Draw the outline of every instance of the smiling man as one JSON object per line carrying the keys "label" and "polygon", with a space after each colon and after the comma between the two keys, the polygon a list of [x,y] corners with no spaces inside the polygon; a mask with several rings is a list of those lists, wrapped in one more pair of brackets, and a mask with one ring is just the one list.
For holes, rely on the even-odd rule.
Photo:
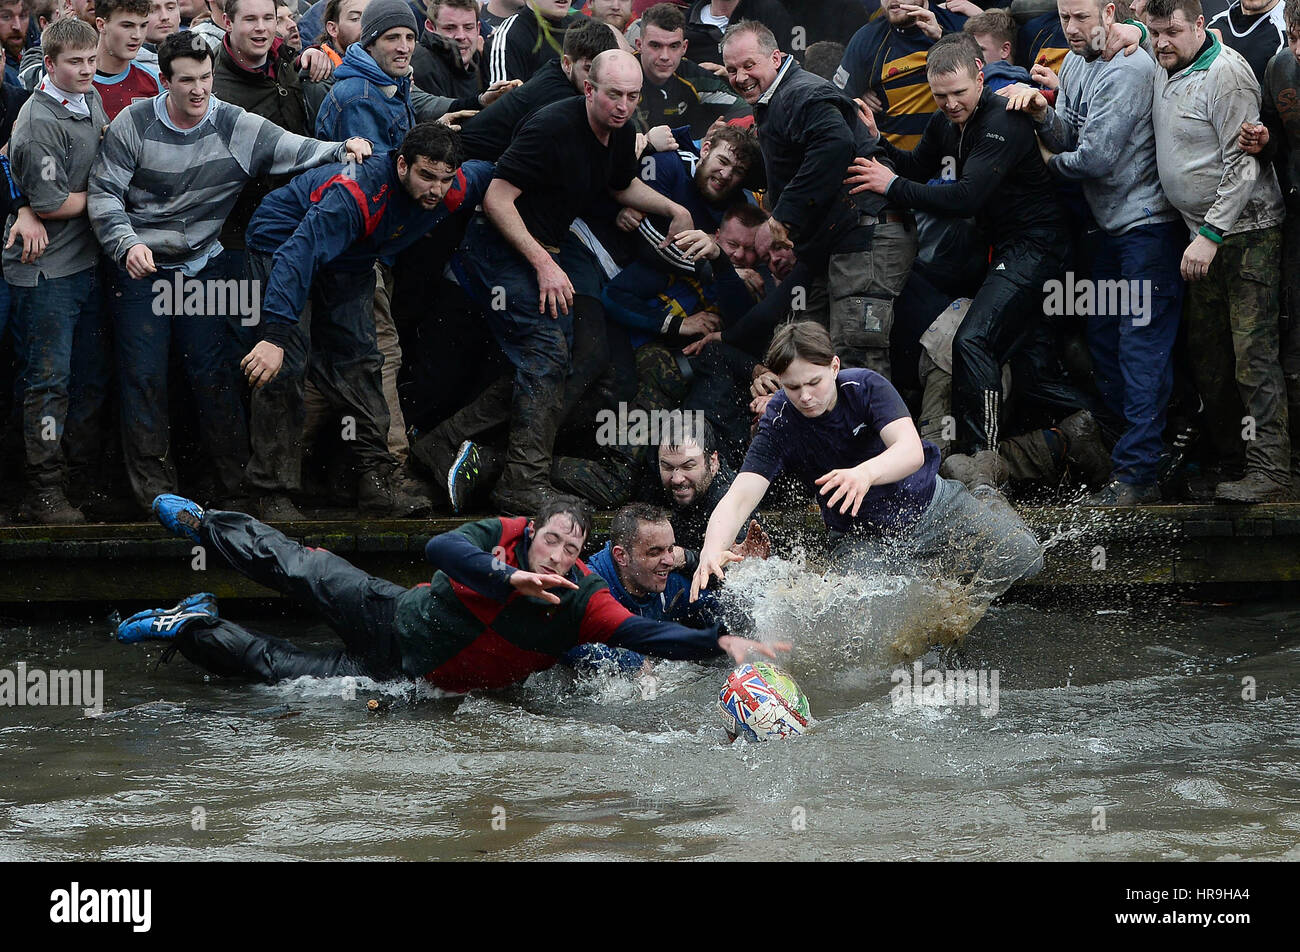
{"label": "smiling man", "polygon": [[748,106],[740,101],[725,81],[686,58],[688,44],[684,38],[685,18],[681,8],[668,2],[649,7],[639,20],[641,31],[636,44],[644,75],[642,100],[637,112],[637,129],[644,133],[660,125],[675,129],[689,125],[692,139],[702,139],[717,118],[729,119],[750,114]]}

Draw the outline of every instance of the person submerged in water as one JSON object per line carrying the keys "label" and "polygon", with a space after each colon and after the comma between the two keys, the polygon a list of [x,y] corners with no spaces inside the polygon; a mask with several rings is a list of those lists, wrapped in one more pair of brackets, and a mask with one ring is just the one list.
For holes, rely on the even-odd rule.
{"label": "person submerged in water", "polygon": [[942,574],[971,579],[977,592],[990,601],[1017,580],[1037,573],[1043,566],[1043,547],[995,488],[977,498],[960,483],[938,476],[939,450],[921,438],[901,397],[885,377],[867,369],[842,369],[825,328],[807,320],[782,326],[774,336],[763,364],[777,375],[782,389],[770,399],[737,477],[711,514],[691,587],[692,600],[716,578],[721,580],[727,563],[737,559],[726,554],[741,525],[763,498],[772,480],[789,472],[814,493],[833,543],[832,570],[895,573],[901,558],[934,562]]}
{"label": "person submerged in water", "polygon": [[288,641],[253,632],[218,616],[213,595],[195,594],[172,608],[142,612],[120,624],[117,637],[126,643],[161,638],[201,668],[222,676],[244,676],[270,683],[300,677],[364,676],[379,681],[403,678],[423,679],[450,693],[502,688],[555,665],[567,651],[584,642],[605,643],[668,659],[702,659],[728,654],[739,663],[752,653],[775,658],[775,649],[787,649],[720,633],[716,625],[700,629],[639,617],[617,602],[605,581],[578,558],[591,528],[591,514],[580,500],[554,496],[531,518],[487,518],[431,538],[425,556],[436,567],[431,582],[408,588],[368,574],[324,549],[303,546],[249,515],[240,512],[206,510],[184,497],[166,494],[154,499],[153,510],[166,529],[215,551],[234,570],[317,611],[345,643],[342,651],[307,651]]}

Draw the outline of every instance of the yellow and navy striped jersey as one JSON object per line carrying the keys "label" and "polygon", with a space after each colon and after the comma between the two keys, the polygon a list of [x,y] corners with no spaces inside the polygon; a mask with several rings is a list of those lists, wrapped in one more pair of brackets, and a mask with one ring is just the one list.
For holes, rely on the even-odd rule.
{"label": "yellow and navy striped jersey", "polygon": [[1028,21],[1019,29],[1017,38],[1016,63],[1030,71],[1035,64],[1045,65],[1059,75],[1065,56],[1070,50],[1069,44],[1065,37],[1058,13],[1050,12]]}
{"label": "yellow and navy striped jersey", "polygon": [[[874,91],[884,105],[884,112],[876,116],[880,131],[887,140],[900,149],[909,150],[919,142],[929,118],[936,109],[926,76],[926,54],[934,42],[916,27],[898,28],[891,26],[886,16],[879,16],[855,33],[847,47],[841,64],[834,77],[834,83],[851,96],[859,97],[869,90]],[[944,33],[961,32],[967,18],[936,6],[931,6]]]}

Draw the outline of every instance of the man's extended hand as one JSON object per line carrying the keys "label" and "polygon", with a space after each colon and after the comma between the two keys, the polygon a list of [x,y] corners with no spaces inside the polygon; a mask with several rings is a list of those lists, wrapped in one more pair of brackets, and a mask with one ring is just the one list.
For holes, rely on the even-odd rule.
{"label": "man's extended hand", "polygon": [[721,336],[720,332],[714,331],[706,334],[697,340],[690,343],[681,349],[684,356],[695,356],[699,354],[710,344],[717,342],[721,340]]}
{"label": "man's extended hand", "polygon": [[684,206],[674,205],[674,211],[669,223],[666,237],[659,247],[666,247],[681,235],[695,230],[694,221],[690,213]]}
{"label": "man's extended hand", "polygon": [[759,365],[751,381],[751,397],[769,396],[778,392],[781,388],[779,377],[774,373]]}
{"label": "man's extended hand", "polygon": [[284,349],[266,339],[258,342],[242,360],[240,365],[252,389],[258,389],[275,379],[283,365]]}
{"label": "man's extended hand", "polygon": [[860,97],[854,100],[860,121],[864,124],[870,134],[874,137],[879,137],[879,132],[877,124],[875,120],[874,111],[864,97]]}
{"label": "man's extended hand", "polygon": [[309,47],[300,54],[299,63],[300,67],[307,70],[310,81],[319,83],[332,74],[334,67],[332,60],[319,48]]}
{"label": "man's extended hand", "polygon": [[1023,83],[1016,83],[996,91],[997,94],[1007,99],[1006,110],[1011,111],[1020,111],[1026,113],[1036,122],[1042,122],[1047,116],[1049,105],[1046,99],[1040,90]]}
{"label": "man's extended hand", "polygon": [[553,604],[560,604],[561,598],[548,589],[563,588],[575,590],[580,587],[568,579],[552,573],[542,574],[516,569],[509,577],[509,584],[524,596],[538,598]]}
{"label": "man's extended hand", "polygon": [[935,13],[928,8],[913,4],[903,3],[899,8],[912,16],[914,25],[928,38],[932,41],[938,41],[942,35],[942,28],[938,22]]}
{"label": "man's extended hand", "polygon": [[5,248],[11,247],[20,236],[22,240],[22,263],[29,264],[39,258],[48,245],[48,234],[43,222],[27,205],[17,210],[15,222],[10,230]]}
{"label": "man's extended hand", "polygon": [[549,260],[536,270],[539,290],[539,314],[548,314],[556,320],[561,313],[568,314],[573,302],[574,289],[567,275],[556,262]]}
{"label": "man's extended hand", "polygon": [[665,125],[652,127],[646,134],[647,141],[656,152],[676,151],[678,144],[669,126]]}
{"label": "man's extended hand", "polygon": [[345,151],[352,161],[360,163],[373,154],[373,148],[372,144],[369,140],[358,137],[354,137],[346,140],[344,144]]}
{"label": "man's extended hand", "polygon": [[728,557],[730,553],[705,549],[700,552],[698,567],[692,579],[689,601],[694,603],[698,598],[701,590],[708,588],[711,578],[715,577],[720,581],[724,578],[725,566],[734,559]]}
{"label": "man's extended hand", "polygon": [[721,248],[711,235],[702,230],[692,228],[676,234],[674,243],[680,252],[689,259],[694,260],[705,258],[712,260],[717,258],[721,252]]}
{"label": "man's extended hand", "polygon": [[1035,63],[1030,70],[1030,77],[1033,82],[1046,89],[1053,90],[1059,89],[1059,77],[1056,72],[1046,65],[1041,63]]}
{"label": "man's extended hand", "polygon": [[473,116],[477,114],[478,110],[467,109],[453,111],[446,113],[438,118],[437,122],[446,126],[457,132],[461,131],[461,123]]}
{"label": "man's extended hand", "polygon": [[150,274],[155,273],[157,269],[153,259],[152,253],[148,246],[142,243],[138,243],[130,248],[125,259],[125,267],[130,277],[137,279],[143,278]]}
{"label": "man's extended hand", "polygon": [[701,311],[692,314],[683,319],[678,332],[684,336],[691,336],[714,333],[721,328],[721,319],[719,315],[711,312]]}
{"label": "man's extended hand", "polygon": [[889,187],[897,176],[894,172],[876,160],[857,157],[850,166],[844,184],[851,185],[850,194],[857,194],[864,191],[869,191],[883,195],[887,193]]}
{"label": "man's extended hand", "polygon": [[848,469],[835,469],[816,479],[815,483],[820,486],[819,495],[823,496],[834,489],[834,493],[826,503],[828,509],[834,509],[837,502],[843,500],[840,509],[841,514],[849,514],[857,516],[861,504],[872,484],[873,479],[864,464]]}
{"label": "man's extended hand", "polygon": [[491,84],[486,90],[479,95],[478,100],[481,106],[487,107],[514,88],[522,85],[522,79],[509,79],[507,80],[500,80]]}
{"label": "man's extended hand", "polygon": [[1268,144],[1270,140],[1270,134],[1267,126],[1261,123],[1256,124],[1248,121],[1242,123],[1238,139],[1238,146],[1246,153],[1252,155],[1258,155]]}
{"label": "man's extended hand", "polygon": [[1185,251],[1181,261],[1180,270],[1183,278],[1190,282],[1200,280],[1205,277],[1216,255],[1218,246],[1215,242],[1203,235],[1197,235]]}
{"label": "man's extended hand", "polygon": [[730,551],[741,559],[750,558],[767,559],[771,552],[771,540],[757,520],[751,520],[745,537],[742,541],[731,546]]}
{"label": "man's extended hand", "polygon": [[778,657],[777,652],[788,653],[792,647],[791,642],[776,642],[769,644],[732,635],[719,636],[718,642],[719,648],[728,654],[736,664],[745,664],[750,657],[756,654],[774,660]]}

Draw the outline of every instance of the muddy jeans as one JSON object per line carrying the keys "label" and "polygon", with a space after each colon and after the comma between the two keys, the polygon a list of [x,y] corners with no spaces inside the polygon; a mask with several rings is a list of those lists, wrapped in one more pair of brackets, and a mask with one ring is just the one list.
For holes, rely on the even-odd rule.
{"label": "muddy jeans", "polygon": [[831,570],[864,574],[897,574],[900,560],[933,566],[941,575],[969,580],[978,595],[991,601],[1017,581],[1038,574],[1044,565],[1043,547],[1003,496],[993,490],[976,496],[958,482],[937,476],[935,496],[925,511],[906,531],[889,537],[852,532],[839,536],[831,557]]}
{"label": "muddy jeans", "polygon": [[1288,430],[1287,392],[1279,354],[1279,295],[1282,229],[1275,227],[1228,236],[1220,245],[1206,277],[1188,285],[1186,314],[1187,344],[1195,384],[1204,402],[1207,434],[1221,461],[1239,459],[1244,448],[1246,469],[1279,483],[1289,483],[1291,445]]}

